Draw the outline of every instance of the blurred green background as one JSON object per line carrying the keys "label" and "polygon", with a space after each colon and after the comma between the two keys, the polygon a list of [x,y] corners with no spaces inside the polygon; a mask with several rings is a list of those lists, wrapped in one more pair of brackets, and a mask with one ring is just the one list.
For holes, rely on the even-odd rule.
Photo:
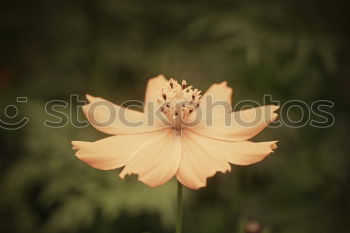
{"label": "blurred green background", "polygon": [[[78,232],[105,233],[148,233],[174,232],[176,182],[173,181],[159,188],[151,189],[140,183],[133,176],[122,182],[117,176],[118,171],[99,171],[91,168],[76,159],[70,145],[71,140],[96,140],[106,136],[90,127],[77,129],[69,122],[67,126],[55,129],[43,126],[45,120],[57,120],[45,112],[45,103],[55,99],[69,101],[70,94],[78,94],[82,100],[85,93],[104,97],[117,103],[132,99],[143,100],[147,79],[160,73],[186,81],[204,91],[211,83],[226,80],[234,89],[234,103],[246,99],[252,99],[262,103],[264,94],[270,94],[282,103],[292,99],[302,100],[309,104],[320,99],[332,100],[336,104],[331,110],[335,117],[335,125],[324,129],[307,126],[299,128],[282,127],[266,130],[254,140],[280,140],[279,149],[261,163],[246,167],[234,166],[231,173],[210,178],[207,187],[198,191],[185,190],[184,232],[199,233],[234,233],[245,232],[245,225],[251,221],[259,221],[265,233],[327,233],[331,232],[346,233],[350,232],[350,157],[347,148],[349,144],[350,54],[350,1],[309,0],[263,1],[231,1],[227,0],[181,1],[156,0],[150,1],[121,0],[39,1],[2,1],[0,9],[0,89],[1,119],[7,119],[3,109],[11,103],[19,107],[19,115],[11,121],[27,116],[31,120],[25,127],[12,131],[1,129],[0,186],[0,232],[31,233],[74,233]],[[28,103],[15,103],[18,96],[28,96]],[[289,113],[300,119],[300,112],[296,109]],[[69,106],[60,111],[70,112]],[[79,120],[84,118],[78,113]]]}

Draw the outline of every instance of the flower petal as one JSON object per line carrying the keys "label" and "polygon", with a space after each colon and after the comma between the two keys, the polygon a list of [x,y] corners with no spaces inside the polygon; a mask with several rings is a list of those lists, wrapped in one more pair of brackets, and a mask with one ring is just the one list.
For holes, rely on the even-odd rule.
{"label": "flower petal", "polygon": [[111,136],[94,142],[74,141],[72,143],[74,150],[77,150],[76,155],[79,159],[91,166],[98,169],[105,170],[115,169],[126,165],[127,161],[131,158],[132,155],[138,151],[140,147],[149,142],[154,136],[159,134],[156,132],[151,132],[151,133],[128,135],[123,135]]}
{"label": "flower petal", "polygon": [[231,102],[232,104],[232,88],[228,87],[226,81],[225,81],[218,84],[213,84],[206,92],[201,98],[200,107],[203,112],[205,116],[209,114],[210,115],[214,115],[228,113],[232,111]]}
{"label": "flower petal", "polygon": [[206,145],[208,138],[203,137],[205,136],[198,135],[190,131],[184,130],[182,137],[182,158],[180,166],[178,171],[176,177],[181,183],[187,187],[193,189],[197,189],[206,186],[206,179],[214,175],[217,171],[224,173],[227,171],[230,171],[230,166],[228,162],[221,156],[217,154],[217,147],[212,147]]}
{"label": "flower petal", "polygon": [[164,130],[157,131],[157,135],[155,135],[145,144],[140,149],[131,159],[126,165],[122,172],[120,173],[120,177],[123,178],[127,175],[132,174],[138,174],[139,180],[151,187],[155,187],[163,184],[173,177],[178,170],[181,158],[181,146],[180,137],[174,135],[174,131],[169,128],[162,129]]}
{"label": "flower petal", "polygon": [[184,185],[192,189],[197,189],[206,186],[206,179],[214,175],[218,171],[223,172],[230,171],[230,167],[227,162],[238,165],[249,165],[260,161],[263,159],[276,148],[276,141],[255,143],[246,141],[240,142],[233,142],[213,139],[188,131],[189,132],[184,131],[184,137],[182,145],[183,151],[183,157],[176,178]]}
{"label": "flower petal", "polygon": [[224,82],[212,84],[208,90],[206,92],[203,97],[207,96],[205,95],[213,96],[214,99],[212,100],[217,101],[224,101],[230,104],[231,106],[232,100],[232,88],[228,87],[226,81],[224,81]]}
{"label": "flower petal", "polygon": [[[221,156],[228,162],[237,165],[248,165],[256,163],[262,160],[275,149],[277,148],[277,141],[257,142],[258,143],[247,141],[233,142],[231,141],[219,140],[211,138],[201,135],[197,134],[195,137],[202,141],[202,147],[207,151],[211,150],[213,154],[217,156]],[[220,148],[219,150],[216,148]]]}
{"label": "flower petal", "polygon": [[[168,86],[168,80],[166,79],[164,75],[159,75],[155,77],[150,79],[149,80],[147,84],[145,96],[144,111],[145,113],[150,111],[149,106],[150,103],[157,104],[157,100],[160,96],[161,98],[161,91],[167,84]],[[151,109],[151,112],[155,112],[155,109]],[[155,107],[157,106],[152,106]]]}
{"label": "flower petal", "polygon": [[[259,142],[252,142],[248,141],[234,142],[214,139],[201,135],[197,135],[203,142],[202,146],[206,150],[210,150],[210,148],[215,148],[215,152],[216,156],[222,156],[226,161],[236,165],[241,165],[241,166],[253,164],[258,162],[262,160],[275,149],[277,148],[277,141]],[[217,148],[221,148],[218,151]]]}
{"label": "flower petal", "polygon": [[199,134],[205,135],[205,136],[217,139],[233,141],[242,141],[247,140],[258,134],[260,132],[270,123],[276,119],[278,115],[274,113],[280,106],[268,105],[265,106],[248,109],[227,114],[221,114],[211,117],[213,118],[208,117],[203,120],[198,124],[191,128],[191,130]]}
{"label": "flower petal", "polygon": [[126,108],[114,104],[104,99],[99,97],[95,97],[88,95],[86,96],[90,103],[86,105],[82,108],[85,115],[89,121],[96,129],[105,133],[114,135],[117,134],[130,134],[147,132],[159,129],[160,125],[148,121],[144,113]]}
{"label": "flower petal", "polygon": [[215,144],[220,147],[220,154],[229,162],[233,164],[242,166],[246,165],[250,165],[261,161],[262,160],[271,153],[277,148],[277,141],[257,142],[258,143],[248,141],[240,142],[231,142],[219,140],[216,140]]}

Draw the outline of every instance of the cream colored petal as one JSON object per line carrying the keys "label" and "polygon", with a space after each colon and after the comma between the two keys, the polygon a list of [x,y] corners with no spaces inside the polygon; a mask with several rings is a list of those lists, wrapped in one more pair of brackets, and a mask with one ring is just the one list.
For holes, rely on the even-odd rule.
{"label": "cream colored petal", "polygon": [[93,167],[98,169],[105,170],[113,169],[121,167],[126,165],[127,161],[145,144],[152,140],[158,133],[156,132],[151,132],[151,133],[128,135],[120,135],[108,137],[94,142],[74,141],[72,143],[74,150],[77,150],[76,155],[79,159]]}
{"label": "cream colored petal", "polygon": [[91,103],[98,101],[104,100],[106,100],[100,97],[97,97],[87,94],[86,93],[86,98],[90,104]]}
{"label": "cream colored petal", "polygon": [[173,177],[178,170],[181,158],[181,146],[180,137],[174,135],[174,131],[169,128],[160,131],[146,144],[143,145],[140,149],[131,159],[120,174],[120,177],[123,178],[127,175],[132,174],[138,174],[139,180],[151,187],[155,187],[163,184]]}
{"label": "cream colored petal", "polygon": [[232,100],[232,88],[228,87],[226,81],[225,81],[218,84],[212,84],[211,86],[206,92],[203,96],[204,98],[206,95],[213,96],[214,100],[215,101],[224,101],[230,104],[231,106]]}
{"label": "cream colored petal", "polygon": [[214,139],[201,135],[197,134],[196,137],[202,142],[202,146],[204,150],[212,150],[216,156],[222,156],[226,161],[236,165],[248,165],[256,163],[263,159],[275,149],[277,148],[276,141],[272,141],[253,143],[255,142],[246,141],[234,142]]}
{"label": "cream colored petal", "polygon": [[206,186],[206,182],[207,178],[212,176],[218,171],[223,172],[230,171],[230,167],[227,162],[238,165],[249,165],[260,161],[263,159],[276,148],[276,141],[255,143],[246,141],[242,142],[233,142],[213,139],[193,133],[184,131],[184,137],[182,141],[183,149],[183,157],[177,174],[176,175],[177,179],[184,185],[192,189],[197,189]]}
{"label": "cream colored petal", "polygon": [[274,113],[280,106],[268,105],[260,107],[253,108],[235,112],[228,114],[221,114],[211,117],[213,118],[208,117],[202,121],[198,124],[191,128],[194,132],[213,138],[217,139],[233,141],[244,141],[249,139],[253,137],[263,130],[268,124],[272,122],[276,119],[278,115]]}
{"label": "cream colored petal", "polygon": [[197,189],[206,186],[206,182],[207,178],[213,176],[216,172],[220,172],[225,173],[226,171],[230,171],[230,165],[222,156],[217,154],[218,147],[212,147],[205,145],[208,139],[202,136],[195,134],[190,131],[184,130],[182,136],[182,158],[180,166],[176,176],[179,182],[180,182],[187,187],[193,189]]}
{"label": "cream colored petal", "polygon": [[157,104],[157,99],[162,96],[161,93],[162,88],[163,88],[167,85],[169,85],[167,80],[164,75],[159,75],[155,77],[150,79],[149,80],[147,84],[145,95],[145,100],[144,113],[149,112],[149,110],[151,110],[152,113],[153,111],[154,113],[155,109],[148,109],[149,108],[149,104],[152,103]]}
{"label": "cream colored petal", "polygon": [[88,95],[86,97],[90,103],[86,105],[82,108],[85,115],[89,121],[96,129],[105,133],[114,135],[117,134],[130,134],[146,132],[152,131],[160,128],[160,126],[148,121],[144,113],[137,111],[125,108],[114,104],[104,99],[99,97],[95,97]]}
{"label": "cream colored petal", "polygon": [[232,112],[232,105],[231,107],[232,99],[232,88],[228,87],[226,81],[218,84],[213,84],[206,92],[202,97],[200,101],[200,108],[197,109],[196,114],[201,114],[201,120],[206,121],[214,117],[216,118],[223,115],[228,114]]}
{"label": "cream colored petal", "polygon": [[246,165],[250,165],[259,162],[269,155],[273,150],[277,148],[276,144],[278,141],[257,142],[257,143],[252,142],[248,141],[242,142],[230,142],[226,141],[216,140],[218,145],[221,149],[220,148],[220,153],[224,156],[227,161],[233,164],[242,166]]}

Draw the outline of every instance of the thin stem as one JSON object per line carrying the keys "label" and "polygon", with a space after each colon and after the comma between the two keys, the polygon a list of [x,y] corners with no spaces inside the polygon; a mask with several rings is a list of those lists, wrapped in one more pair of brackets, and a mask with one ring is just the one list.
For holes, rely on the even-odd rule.
{"label": "thin stem", "polygon": [[182,224],[183,206],[183,187],[181,183],[179,182],[178,181],[177,190],[177,216],[176,229],[176,233],[181,233],[182,231]]}

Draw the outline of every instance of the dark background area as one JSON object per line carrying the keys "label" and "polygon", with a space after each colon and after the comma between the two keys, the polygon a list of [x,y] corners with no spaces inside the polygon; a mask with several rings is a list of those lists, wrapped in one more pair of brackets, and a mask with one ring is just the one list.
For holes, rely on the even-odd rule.
{"label": "dark background area", "polygon": [[[201,233],[223,233],[244,232],[244,226],[251,221],[258,221],[264,228],[264,233],[327,233],[331,232],[348,233],[350,228],[350,168],[349,144],[350,54],[350,1],[312,1],[295,0],[277,1],[231,1],[227,0],[181,1],[156,0],[150,1],[121,0],[51,1],[2,1],[0,8],[0,120],[13,123],[25,116],[31,120],[25,127],[17,130],[0,129],[0,232],[37,233],[73,233],[78,232],[105,233],[174,232],[176,182],[172,181],[159,188],[151,189],[140,183],[133,176],[121,182],[116,171],[96,171],[76,159],[70,145],[71,140],[96,140],[105,136],[90,127],[80,129],[72,126],[70,119],[84,119],[81,113],[74,110],[78,103],[69,99],[73,93],[83,99],[85,93],[104,97],[117,103],[132,99],[143,100],[147,79],[161,73],[179,80],[183,79],[204,91],[214,82],[227,81],[234,90],[233,104],[246,99],[256,100],[263,105],[263,94],[270,94],[282,104],[290,100],[300,100],[310,105],[321,98],[335,103],[331,111],[335,118],[335,124],[327,128],[312,127],[306,118],[306,125],[300,128],[282,127],[266,129],[255,141],[279,139],[279,149],[261,163],[246,167],[234,166],[231,173],[209,179],[208,187],[196,191],[186,190],[184,232]],[[51,128],[44,126],[44,120],[58,120],[45,112],[45,104],[52,100],[69,101],[69,107],[62,107],[60,111],[72,113],[65,127]],[[18,116],[9,119],[5,114],[5,108],[12,103],[19,108]],[[301,111],[294,107],[289,113],[295,121],[301,118]],[[16,103],[16,97],[28,97],[28,103]],[[280,116],[287,116],[282,110]],[[312,113],[309,120],[315,119]]]}

